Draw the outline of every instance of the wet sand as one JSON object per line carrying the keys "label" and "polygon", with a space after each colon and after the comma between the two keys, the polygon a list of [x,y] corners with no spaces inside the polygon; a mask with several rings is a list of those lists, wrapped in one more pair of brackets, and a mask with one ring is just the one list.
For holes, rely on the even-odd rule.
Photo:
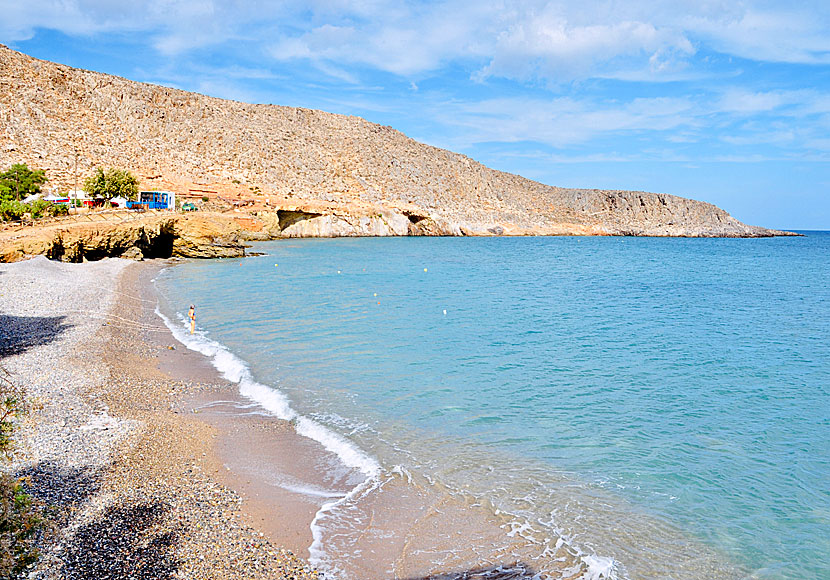
{"label": "wet sand", "polygon": [[[199,384],[188,395],[176,402],[176,411],[211,428],[215,433],[207,460],[214,466],[213,475],[218,482],[239,494],[242,499],[242,515],[248,524],[262,531],[272,543],[286,548],[306,559],[312,541],[311,524],[316,513],[324,503],[345,495],[356,484],[348,482],[348,472],[334,455],[324,449],[319,443],[297,434],[292,424],[273,416],[239,394],[238,386],[223,379],[205,356],[184,347],[166,328],[160,332],[146,334],[146,340],[158,349],[157,369],[174,379]],[[161,268],[158,264],[143,266],[135,282],[145,300],[141,316],[147,326],[158,326],[163,323],[155,312],[155,294],[151,281]]]}

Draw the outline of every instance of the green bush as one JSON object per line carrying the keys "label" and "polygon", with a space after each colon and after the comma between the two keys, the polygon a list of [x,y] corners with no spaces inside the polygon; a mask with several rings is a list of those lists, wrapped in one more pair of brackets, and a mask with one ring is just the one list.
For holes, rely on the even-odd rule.
{"label": "green bush", "polygon": [[45,215],[52,216],[68,215],[69,211],[69,206],[65,204],[55,204],[42,200],[36,200],[27,204],[18,201],[10,200],[0,202],[0,218],[4,221],[19,221],[24,214],[30,214],[33,219],[38,219]]}
{"label": "green bush", "polygon": [[0,202],[0,218],[4,221],[19,221],[23,215],[23,214],[28,212],[28,206],[16,200],[7,200]]}
{"label": "green bush", "polygon": [[[3,471],[0,475],[0,578],[15,578],[22,577],[24,570],[39,559],[38,541],[49,528],[49,524],[41,513],[41,509],[26,492],[22,481]],[[10,460],[14,442],[13,437],[16,420],[25,413],[25,394],[21,388],[12,381],[8,372],[0,366],[0,458]]]}
{"label": "green bush", "polygon": [[59,216],[68,215],[69,211],[69,206],[66,204],[50,204],[49,208],[47,208],[47,211],[50,216]]}
{"label": "green bush", "polygon": [[46,527],[46,520],[41,516],[39,508],[25,491],[22,481],[4,473],[0,475],[0,577],[10,579],[22,577],[26,568],[38,560],[40,553],[36,545]]}
{"label": "green bush", "polygon": [[49,212],[52,206],[49,202],[42,200],[36,200],[28,203],[28,214],[29,212],[34,220],[43,216],[45,212]]}

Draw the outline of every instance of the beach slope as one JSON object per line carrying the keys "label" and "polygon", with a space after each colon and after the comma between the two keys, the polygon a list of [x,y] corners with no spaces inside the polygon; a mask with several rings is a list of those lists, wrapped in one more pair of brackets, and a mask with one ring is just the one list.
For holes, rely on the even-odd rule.
{"label": "beach slope", "polygon": [[[38,578],[144,578],[316,578],[305,562],[279,546],[253,524],[253,519],[242,508],[241,496],[219,481],[219,472],[226,469],[215,455],[218,428],[203,420],[187,405],[200,393],[225,389],[227,385],[206,383],[216,376],[194,369],[187,381],[159,369],[161,359],[182,369],[192,362],[175,349],[168,331],[153,314],[154,303],[149,288],[138,285],[139,278],[158,269],[158,264],[138,265],[127,260],[111,259],[85,264],[58,263],[41,258],[0,266],[0,363],[26,391],[33,408],[18,430],[18,454],[11,468],[17,476],[27,477],[30,493],[49,507],[59,533],[43,546],[43,555],[31,577]],[[285,524],[285,530],[308,527],[301,519]]]}

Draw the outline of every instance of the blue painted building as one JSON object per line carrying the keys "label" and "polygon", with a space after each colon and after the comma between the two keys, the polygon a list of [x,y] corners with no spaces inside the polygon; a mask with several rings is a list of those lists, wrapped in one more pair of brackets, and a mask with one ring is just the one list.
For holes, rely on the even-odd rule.
{"label": "blue painted building", "polygon": [[139,191],[138,200],[127,202],[127,207],[132,208],[136,206],[143,206],[148,209],[175,209],[175,195],[173,192],[161,191]]}

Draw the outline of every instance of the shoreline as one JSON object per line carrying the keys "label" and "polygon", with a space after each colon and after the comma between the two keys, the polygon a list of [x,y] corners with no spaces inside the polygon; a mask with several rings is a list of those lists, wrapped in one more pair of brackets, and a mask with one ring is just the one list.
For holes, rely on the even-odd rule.
{"label": "shoreline", "polygon": [[[793,236],[804,237],[801,233],[763,228],[759,231],[735,233],[702,230],[696,233],[628,229],[617,231],[581,224],[560,223],[526,228],[506,223],[473,229],[456,224],[438,226],[429,216],[416,223],[430,222],[431,226],[407,228],[408,218],[382,208],[375,211],[347,206],[320,207],[311,203],[288,206],[284,209],[264,208],[255,211],[178,213],[165,210],[152,210],[146,215],[127,210],[106,210],[17,226],[0,222],[0,262],[12,263],[39,255],[68,262],[94,261],[107,257],[162,259],[173,257],[208,258],[242,257],[246,254],[247,242],[284,239],[359,237],[406,237],[411,236],[456,237],[557,237],[564,236],[710,238],[760,238]],[[386,219],[392,220],[397,217],[402,227],[389,229]],[[292,221],[280,217],[281,212],[286,215],[301,216]]]}
{"label": "shoreline", "polygon": [[[57,357],[52,365],[56,373],[85,370],[92,380],[73,386],[70,406],[55,377],[52,390],[38,389],[37,396],[51,399],[27,420],[25,432],[35,448],[43,448],[43,424],[52,424],[49,441],[59,448],[48,457],[20,461],[17,472],[32,477],[32,492],[60,509],[63,538],[47,550],[32,578],[129,578],[136,565],[153,570],[151,577],[317,579],[307,562],[310,557],[345,578],[459,578],[477,574],[512,573],[514,578],[553,577],[578,568],[598,578],[613,578],[614,561],[573,550],[569,543],[523,536],[519,525],[479,498],[451,492],[415,473],[396,468],[382,474],[368,486],[356,485],[336,455],[296,431],[295,423],[269,415],[240,393],[240,384],[222,378],[208,357],[181,344],[156,312],[156,290],[151,280],[171,262],[156,261],[139,265],[120,260],[64,265],[41,258],[14,265],[0,265],[0,314],[52,316],[62,325],[59,336],[0,360],[19,362],[18,374],[32,387],[49,368],[36,367],[40,357]],[[27,296],[34,284],[48,289],[63,284],[78,292],[44,309],[37,295]],[[96,444],[110,441],[91,462],[73,446]],[[87,405],[81,418],[73,416],[77,400]],[[28,274],[7,285],[8,276],[18,270]],[[716,562],[700,562],[701,566],[725,572]],[[311,523],[319,525],[312,538]]]}
{"label": "shoreline", "polygon": [[[37,404],[19,429],[20,451],[12,468],[16,474],[29,477],[30,494],[50,506],[59,530],[57,538],[41,547],[42,556],[31,575],[35,578],[131,578],[139,569],[146,577],[315,579],[318,574],[283,544],[292,543],[290,533],[277,537],[272,526],[266,535],[240,493],[228,485],[237,480],[223,476],[226,469],[215,452],[222,427],[187,411],[187,403],[207,393],[228,393],[229,383],[217,379],[200,355],[180,349],[168,350],[174,340],[154,312],[155,303],[147,297],[151,287],[139,283],[143,276],[160,269],[158,262],[142,267],[114,259],[88,264],[58,264],[42,258],[0,268],[3,284],[0,311],[9,330],[2,334],[2,362]],[[54,332],[29,340],[25,328],[43,324],[43,320],[54,320]],[[51,294],[59,286],[69,297],[45,303],[38,295]],[[286,530],[302,521],[287,514],[280,518]],[[170,373],[173,368],[187,369],[187,373]]]}
{"label": "shoreline", "polygon": [[[312,524],[321,508],[334,498],[344,498],[365,478],[344,464],[341,457],[328,449],[318,440],[298,432],[296,423],[279,417],[264,404],[241,392],[242,384],[224,378],[209,356],[199,351],[199,345],[182,343],[169,329],[159,334],[164,340],[149,338],[159,349],[159,367],[176,379],[186,381],[196,377],[206,386],[190,393],[180,400],[178,409],[215,430],[216,434],[212,448],[213,459],[222,466],[214,473],[217,481],[238,493],[242,500],[242,513],[252,525],[261,528],[272,541],[307,559],[313,542]],[[150,280],[161,270],[156,268],[142,268],[138,287],[155,298],[156,292]],[[151,324],[164,324],[154,308],[145,302],[144,315]],[[175,345],[175,350],[169,350],[166,340]]]}
{"label": "shoreline", "polygon": [[[170,331],[148,339],[158,350],[158,366],[175,378],[183,381],[197,376],[203,385],[178,400],[178,411],[212,429],[213,436],[208,466],[217,482],[235,491],[240,499],[240,515],[249,524],[263,531],[272,542],[281,544],[305,559],[315,558],[337,577],[379,580],[395,577],[422,580],[433,578],[452,579],[470,577],[516,578],[549,577],[571,565],[591,567],[567,549],[558,554],[564,561],[550,564],[543,577],[524,557],[536,549],[532,540],[504,533],[510,523],[489,507],[454,495],[416,475],[401,471],[368,476],[360,471],[352,457],[351,467],[316,436],[297,433],[312,422],[300,415],[289,421],[273,416],[262,404],[247,396],[246,378],[238,383],[222,378],[211,357],[200,351],[201,344],[186,346]],[[156,294],[150,280],[161,268],[137,268],[142,279],[133,284],[144,292]],[[144,302],[143,314],[149,325],[162,322],[149,301]],[[597,579],[607,575],[599,570],[611,565],[598,560]],[[168,350],[166,340],[175,341],[175,350]],[[313,535],[311,525],[319,526]]]}
{"label": "shoreline", "polygon": [[[323,570],[337,570],[343,578],[417,578],[448,571],[459,577],[481,565],[506,565],[520,561],[527,569],[551,578],[561,577],[563,568],[583,570],[587,576],[625,578],[629,568],[636,577],[659,577],[660,571],[681,578],[730,577],[732,566],[681,529],[637,509],[613,493],[546,475],[544,464],[511,465],[511,457],[492,458],[485,449],[469,455],[473,463],[449,458],[465,458],[466,448],[452,445],[422,446],[411,437],[395,439],[399,447],[392,450],[379,432],[355,438],[386,466],[375,489],[364,489],[320,516],[317,525],[326,554],[314,553]],[[271,252],[263,247],[268,258],[184,264],[159,280],[158,287],[177,302],[163,312],[178,311],[176,329],[192,295],[199,303],[208,337],[227,345],[253,369],[258,369],[257,379],[293,395],[297,410],[347,434],[360,422],[360,410],[337,401],[344,390],[336,382],[340,366],[315,362],[315,357],[325,357],[339,338],[327,343],[325,336],[356,337],[357,351],[365,343],[349,324],[315,332],[305,326],[341,309],[349,320],[351,293],[342,291],[334,267],[359,273],[366,260],[325,262],[326,252],[308,254],[290,249]],[[527,473],[535,501],[526,509],[512,498],[522,498],[527,486],[519,485],[515,496],[493,492],[499,483],[520,477]],[[423,470],[417,452],[444,448],[448,453],[419,456],[441,462],[444,455],[459,477],[441,477],[439,468]],[[319,298],[311,292],[322,283],[315,265],[325,263],[333,282]],[[218,366],[236,378],[235,367],[223,356],[217,357]],[[368,332],[378,326],[372,317],[355,323]],[[303,275],[287,281],[283,268],[288,264]],[[301,322],[281,314],[279,310],[302,313]],[[614,530],[626,530],[624,537],[608,529],[607,522],[614,522]],[[276,261],[282,283],[272,281]],[[662,553],[673,556],[663,563],[657,556],[642,556]],[[372,292],[376,278],[360,286]],[[504,478],[499,470],[487,471],[487,465],[504,467]],[[249,336],[263,341],[262,348],[249,342]],[[556,521],[537,519],[556,512]],[[340,413],[357,421],[339,421]],[[257,301],[247,295],[248,290],[262,299]],[[349,392],[363,392],[356,383]],[[285,357],[279,345],[286,344]]]}

